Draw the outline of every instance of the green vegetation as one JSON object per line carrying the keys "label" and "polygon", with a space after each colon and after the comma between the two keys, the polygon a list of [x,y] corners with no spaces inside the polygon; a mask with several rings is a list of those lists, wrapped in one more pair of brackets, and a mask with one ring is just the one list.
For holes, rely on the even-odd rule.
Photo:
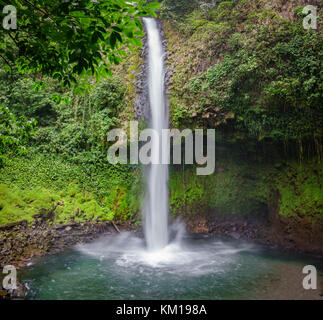
{"label": "green vegetation", "polygon": [[[323,217],[322,199],[323,75],[323,44],[321,19],[317,31],[306,31],[302,26],[302,6],[297,7],[285,0],[266,1],[261,0],[219,1],[164,0],[158,12],[162,20],[169,49],[170,83],[170,107],[172,126],[179,128],[216,128],[216,174],[198,178],[193,167],[175,166],[171,168],[170,183],[170,205],[173,218],[179,215],[193,217],[201,213],[229,216],[265,216],[270,209],[277,206],[277,213],[284,217],[306,216],[314,223]],[[0,68],[0,224],[23,220],[32,221],[34,215],[42,212],[53,215],[54,222],[109,220],[138,222],[141,216],[140,200],[144,196],[140,168],[136,166],[112,166],[107,163],[107,132],[114,128],[127,128],[129,120],[133,119],[136,76],[144,60],[139,49],[142,33],[139,17],[149,14],[159,5],[152,3],[145,5],[141,0],[135,8],[127,1],[100,1],[100,4],[85,0],[76,9],[71,2],[43,1],[31,6],[28,1],[10,1],[22,9],[18,32],[1,31],[0,59],[4,60]],[[99,83],[86,74],[105,78]],[[51,19],[59,22],[59,29]],[[94,90],[79,90],[90,87]]]}
{"label": "green vegetation", "polygon": [[[39,85],[38,76],[29,77],[17,73],[13,74],[0,73],[0,102],[9,107],[3,108],[3,117],[9,117],[9,127],[4,121],[0,127],[3,128],[1,137],[7,137],[12,130],[12,139],[16,142],[15,138],[20,131],[16,129],[16,117],[22,120],[32,119],[25,122],[29,125],[22,131],[24,134],[16,148],[11,148],[11,152],[2,147],[4,160],[0,166],[1,193],[0,214],[0,224],[23,220],[32,221],[32,217],[41,212],[54,213],[54,223],[66,223],[70,221],[104,221],[108,220],[136,222],[140,217],[140,200],[142,192],[141,174],[138,168],[133,166],[113,166],[108,163],[106,134],[111,129],[124,126],[124,121],[130,119],[130,113],[125,117],[129,103],[125,93],[128,89],[130,81],[126,78],[129,66],[119,70],[118,75],[105,79],[90,92],[82,96],[69,89],[61,87],[57,81],[47,78],[45,86]],[[37,126],[33,129],[35,122]],[[20,150],[25,151],[23,155]]]}
{"label": "green vegetation", "polygon": [[206,212],[218,215],[262,215],[277,206],[279,214],[284,217],[305,216],[313,222],[323,217],[322,198],[322,183],[323,89],[323,43],[321,18],[318,22],[318,30],[305,30],[302,25],[302,9],[306,2],[298,7],[284,0],[269,1],[259,0],[224,1],[179,1],[165,0],[160,11],[163,21],[170,54],[169,63],[172,73],[170,88],[171,122],[174,127],[213,128],[217,130],[216,150],[217,154],[217,173],[209,177],[196,177],[191,170],[176,169],[171,176],[170,184],[172,192],[171,207],[174,215],[193,215]]}
{"label": "green vegetation", "polygon": [[[243,163],[243,161],[233,162],[229,160],[221,163],[217,163],[218,167],[216,174],[206,177],[199,177],[194,174],[194,169],[184,171],[176,170],[172,173],[170,181],[171,195],[170,203],[172,216],[193,216],[212,213],[222,217],[230,215],[242,217],[255,216],[266,216],[271,205],[277,201],[280,215],[289,217],[298,216],[302,217],[306,216],[315,221],[323,218],[323,190],[322,186],[323,170],[322,164],[312,163],[307,163],[300,166],[296,163],[281,164],[275,168],[269,165]],[[279,199],[275,198],[275,191],[278,191]]]}
{"label": "green vegetation", "polygon": [[12,159],[0,172],[1,179],[0,194],[0,225],[20,220],[32,221],[32,216],[44,211],[48,213],[52,210],[54,214],[54,222],[59,223],[66,223],[72,221],[87,221],[91,220],[104,221],[114,220],[119,221],[124,221],[128,219],[135,222],[140,208],[141,176],[137,169],[125,166],[113,167],[101,167],[97,165],[79,165],[67,161],[61,156],[48,154],[34,155],[29,154],[20,159]]}
{"label": "green vegetation", "polygon": [[[45,0],[36,2],[13,0],[1,4],[15,6],[18,12],[17,30],[0,30],[1,45],[0,50],[0,182],[1,186],[0,205],[0,224],[26,219],[31,222],[33,216],[44,210],[48,213],[53,211],[55,222],[95,220],[135,220],[138,212],[140,193],[140,174],[137,168],[112,166],[108,165],[106,157],[107,146],[106,135],[111,128],[123,126],[129,115],[128,105],[130,100],[126,94],[130,89],[128,71],[131,59],[126,56],[131,52],[137,54],[136,49],[142,45],[143,28],[140,18],[147,15],[155,15],[154,10],[159,7],[158,3],[139,1],[132,3],[122,0],[115,0],[95,2],[88,0],[74,2]],[[94,76],[98,82],[103,77],[102,83],[94,82]],[[117,67],[122,61],[124,67]],[[113,70],[117,75],[111,78]]]}
{"label": "green vegetation", "polygon": [[[98,78],[111,75],[111,65],[119,64],[126,55],[126,47],[133,49],[142,45],[140,39],[143,35],[141,17],[149,15],[156,15],[154,11],[160,5],[156,3],[150,3],[140,0],[132,3],[125,0],[109,0],[102,1],[80,0],[76,2],[53,0],[41,0],[36,2],[24,0],[0,1],[4,5],[13,5],[18,12],[17,29],[13,31],[1,28],[0,35],[1,42],[0,51],[0,57],[5,64],[8,73],[17,67],[22,71],[29,72],[38,72],[58,80],[66,86],[72,84],[82,86],[80,79],[86,75],[92,75]],[[88,85],[90,83],[86,82],[82,84]]]}
{"label": "green vegetation", "polygon": [[323,171],[323,164],[316,164],[310,163],[300,167],[296,164],[289,164],[284,171],[277,174],[275,180],[281,197],[279,201],[280,214],[284,216],[293,216],[297,215],[302,217],[306,215],[312,217],[313,221],[317,219],[323,219],[323,189],[322,185]]}
{"label": "green vegetation", "polygon": [[6,105],[13,113],[25,118],[37,120],[38,128],[32,142],[35,152],[47,152],[63,154],[67,157],[72,157],[75,162],[79,156],[81,160],[94,163],[105,158],[107,147],[106,134],[110,129],[121,125],[120,113],[124,105],[124,96],[125,87],[117,77],[109,78],[98,84],[94,90],[84,96],[77,95],[71,90],[62,90],[55,81],[48,79],[45,87],[37,87],[37,81],[21,75],[8,76],[0,73],[2,76],[0,102]]}
{"label": "green vegetation", "polygon": [[300,7],[285,9],[284,16],[288,15],[295,20],[281,18],[280,8],[284,8],[285,1],[276,1],[272,4],[262,0],[249,0],[247,1],[223,1],[218,4],[208,2],[212,9],[207,12],[197,5],[188,14],[185,10],[178,13],[174,22],[165,19],[169,48],[172,52],[170,63],[174,65],[175,70],[171,93],[172,117],[174,125],[216,127],[221,131],[229,131],[237,137],[247,139],[253,137],[259,140],[268,139],[291,145],[296,145],[301,160],[309,147],[311,155],[322,156],[323,116],[322,108],[323,94],[322,86],[323,80],[323,40],[321,32],[305,30],[302,25],[302,17]]}
{"label": "green vegetation", "polygon": [[36,124],[36,122],[31,120],[27,121],[22,116],[18,121],[14,114],[10,111],[8,107],[4,107],[3,105],[0,105],[0,168],[6,159],[6,155],[9,153],[14,154],[18,154],[23,155],[26,151],[26,144],[29,140],[31,135],[34,134],[34,127]]}

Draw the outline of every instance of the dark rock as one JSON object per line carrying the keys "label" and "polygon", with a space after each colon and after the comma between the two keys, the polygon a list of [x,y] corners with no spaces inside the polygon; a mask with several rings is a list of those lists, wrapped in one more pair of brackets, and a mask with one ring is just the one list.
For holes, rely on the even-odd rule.
{"label": "dark rock", "polygon": [[13,290],[8,290],[8,292],[10,295],[10,299],[14,300],[19,299],[24,299],[27,295],[28,294],[28,290],[26,286],[18,282],[17,283],[17,288]]}
{"label": "dark rock", "polygon": [[[19,236],[17,239],[17,230],[11,226],[7,229],[8,226],[0,231],[0,239],[2,239],[2,244],[0,248],[0,266],[12,264],[18,269],[23,267],[30,263],[32,258],[38,257],[43,255],[57,253],[67,248],[80,242],[87,242],[95,239],[103,234],[111,234],[116,232],[114,228],[111,224],[106,222],[102,223],[85,222],[81,223],[74,223],[56,226],[52,224],[48,224],[47,220],[43,220],[26,228],[19,229]],[[13,293],[17,297],[21,297],[24,295],[20,292]],[[22,225],[18,223],[17,225]]]}
{"label": "dark rock", "polygon": [[0,300],[9,299],[10,297],[10,295],[8,291],[4,290],[0,290]]}
{"label": "dark rock", "polygon": [[233,233],[230,233],[230,236],[235,239],[238,240],[241,238],[241,235],[235,232],[231,232]]}

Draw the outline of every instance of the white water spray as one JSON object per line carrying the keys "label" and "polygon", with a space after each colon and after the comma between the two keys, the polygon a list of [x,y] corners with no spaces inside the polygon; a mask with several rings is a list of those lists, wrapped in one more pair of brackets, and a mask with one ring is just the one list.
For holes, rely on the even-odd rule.
{"label": "white water spray", "polygon": [[[167,246],[169,240],[168,229],[168,208],[169,204],[168,197],[168,165],[151,164],[147,178],[147,193],[145,207],[145,233],[147,245],[149,250],[159,250]],[[152,18],[144,18],[144,22],[147,31],[148,55],[148,71],[149,97],[151,113],[151,128],[155,130],[158,134],[159,138],[162,137],[162,129],[168,129],[169,125],[168,113],[167,109],[165,93],[165,80],[164,51],[161,36],[156,20]],[[162,163],[161,158],[169,150],[159,142],[159,146],[152,146],[152,163]]]}

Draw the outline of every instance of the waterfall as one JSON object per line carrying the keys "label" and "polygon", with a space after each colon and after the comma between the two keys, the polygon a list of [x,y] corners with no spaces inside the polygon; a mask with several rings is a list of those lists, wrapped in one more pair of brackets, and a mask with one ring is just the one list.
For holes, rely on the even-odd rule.
{"label": "waterfall", "polygon": [[169,204],[168,197],[168,166],[155,163],[162,163],[161,159],[163,152],[169,152],[167,148],[161,145],[162,129],[167,129],[169,125],[168,114],[165,92],[165,77],[164,52],[161,35],[156,20],[152,18],[143,18],[147,32],[148,54],[148,70],[149,98],[151,114],[150,127],[158,133],[159,139],[159,146],[152,146],[151,156],[153,164],[150,165],[147,176],[147,190],[146,201],[144,209],[145,213],[145,234],[147,245],[149,250],[158,250],[164,248],[168,243],[168,208]]}

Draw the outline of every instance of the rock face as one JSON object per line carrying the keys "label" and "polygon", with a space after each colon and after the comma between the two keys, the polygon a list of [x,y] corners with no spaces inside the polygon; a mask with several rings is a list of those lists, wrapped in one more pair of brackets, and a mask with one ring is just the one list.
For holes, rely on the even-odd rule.
{"label": "rock face", "polygon": [[141,58],[142,58],[146,61],[141,65],[140,70],[136,75],[136,96],[134,104],[134,108],[135,118],[137,120],[143,119],[147,121],[149,120],[150,114],[149,106],[148,83],[147,74],[148,74],[147,70],[148,66],[146,60],[147,55],[148,53],[147,48],[146,39],[144,39],[144,45],[143,50],[141,54]]}
{"label": "rock face", "polygon": [[148,121],[150,117],[149,101],[148,78],[147,79],[148,71],[148,65],[147,58],[148,54],[147,41],[147,36],[143,40],[143,49],[141,53],[141,57],[144,62],[140,67],[139,71],[136,75],[136,81],[135,85],[136,89],[136,95],[134,105],[134,114],[137,121],[142,119]]}
{"label": "rock face", "polygon": [[[136,75],[136,96],[134,105],[135,119],[140,120],[142,119],[148,122],[150,120],[151,114],[150,109],[148,81],[148,56],[147,37],[145,37],[143,41],[143,49],[141,54],[141,58],[143,58],[144,62],[141,66],[139,71]],[[157,19],[157,23],[161,32],[162,38],[164,38],[164,34],[162,26],[162,21]],[[171,74],[170,70],[167,67],[165,78],[167,84],[168,84]],[[164,59],[166,60],[168,56],[167,47],[167,43],[164,39],[163,46],[165,51],[165,55]],[[167,92],[167,85],[165,89]]]}
{"label": "rock face", "polygon": [[300,212],[293,216],[285,216],[279,215],[277,203],[274,203],[269,209],[269,217],[271,228],[270,236],[273,241],[289,249],[301,250],[301,251],[323,255],[323,219],[317,219],[313,220],[311,215],[305,215]]}
{"label": "rock face", "polygon": [[229,238],[237,240],[243,240],[280,248],[297,252],[306,253],[323,256],[323,225],[318,223],[314,225],[307,223],[305,219],[285,217],[280,217],[276,209],[273,207],[268,218],[264,217],[260,219],[250,218],[232,217],[226,218],[213,213],[203,213],[198,217],[188,218],[184,219],[189,232],[199,234],[212,234],[221,237]]}
{"label": "rock face", "polygon": [[0,300],[21,300],[26,298],[28,292],[28,288],[23,284],[18,281],[17,280],[17,285],[16,289],[13,289],[7,290],[3,288],[1,282],[0,285]]}
{"label": "rock face", "polygon": [[[0,271],[2,271],[4,266],[8,265],[12,265],[18,269],[27,266],[34,259],[49,254],[54,254],[60,252],[66,248],[79,243],[83,243],[91,241],[105,234],[112,234],[116,233],[115,228],[111,222],[97,223],[93,222],[81,223],[73,223],[66,225],[56,225],[40,216],[36,218],[33,224],[28,226],[26,221],[3,226],[0,227]],[[2,286],[2,272],[0,272],[0,299],[22,299],[26,296],[28,289],[22,284],[17,281],[17,289],[13,290],[5,290]]]}
{"label": "rock face", "polygon": [[29,226],[24,222],[15,224],[14,226],[2,226],[0,230],[0,266],[11,264],[18,268],[25,266],[32,258],[49,253],[56,253],[69,246],[86,241],[90,241],[103,234],[111,234],[116,232],[114,227],[110,222],[102,223],[96,223],[92,222],[84,223],[74,223],[66,225],[60,225],[50,224],[42,220],[38,220]]}

